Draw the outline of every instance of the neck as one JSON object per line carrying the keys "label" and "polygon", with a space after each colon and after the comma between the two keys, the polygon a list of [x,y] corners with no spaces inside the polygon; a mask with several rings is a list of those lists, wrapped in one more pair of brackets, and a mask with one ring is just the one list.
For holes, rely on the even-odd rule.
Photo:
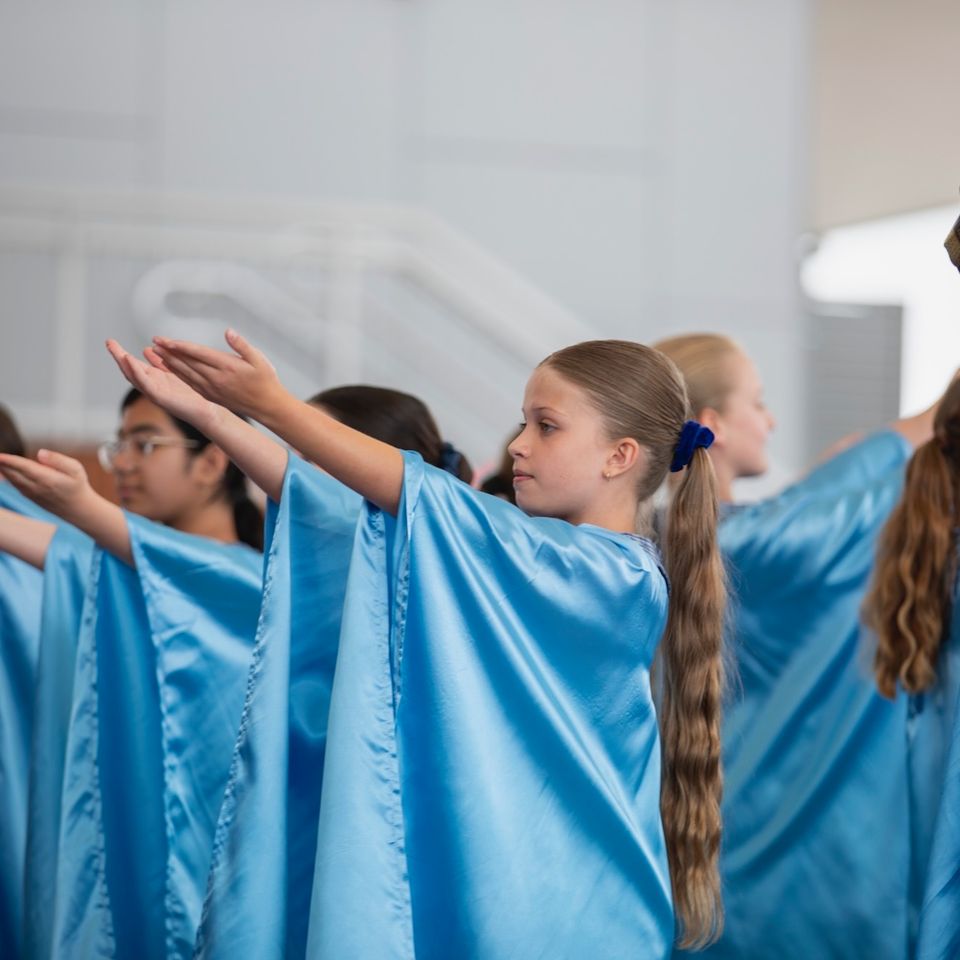
{"label": "neck", "polygon": [[238,539],[232,506],[221,498],[213,502],[203,503],[179,517],[169,525],[173,528],[185,533],[209,538],[225,543],[236,543]]}
{"label": "neck", "polygon": [[637,516],[638,504],[634,501],[628,503],[617,503],[598,505],[591,509],[586,510],[581,514],[567,519],[575,525],[590,524],[620,533],[635,534],[637,530]]}

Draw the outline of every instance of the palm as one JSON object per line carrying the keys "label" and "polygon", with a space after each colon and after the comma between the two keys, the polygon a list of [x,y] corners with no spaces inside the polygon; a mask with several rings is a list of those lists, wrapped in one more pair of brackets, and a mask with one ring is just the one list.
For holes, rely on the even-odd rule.
{"label": "palm", "polygon": [[145,364],[141,364],[142,375],[140,380],[142,391],[155,403],[182,420],[191,421],[204,409],[208,402],[189,386],[171,373]]}
{"label": "palm", "polygon": [[232,331],[227,331],[226,339],[233,352],[229,353],[184,341],[176,341],[155,336],[153,351],[164,367],[205,397],[232,410],[258,418],[260,413],[269,406],[271,400],[284,392],[274,369],[265,356]]}
{"label": "palm", "polygon": [[149,399],[173,415],[191,423],[206,410],[209,402],[183,381],[168,371],[158,356],[149,348],[144,352],[150,363],[145,363],[127,352],[116,341],[108,341],[108,349],[126,378]]}
{"label": "palm", "polygon": [[68,515],[71,508],[76,506],[89,490],[89,482],[84,468],[77,460],[54,452],[41,450],[38,454],[38,461],[10,455],[0,455],[0,468],[9,481],[30,499],[59,516]]}

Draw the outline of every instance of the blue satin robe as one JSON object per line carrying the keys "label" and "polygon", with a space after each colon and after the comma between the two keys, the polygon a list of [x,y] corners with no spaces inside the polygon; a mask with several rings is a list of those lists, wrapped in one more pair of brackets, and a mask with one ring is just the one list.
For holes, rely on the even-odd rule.
{"label": "blue satin robe", "polygon": [[238,727],[260,599],[262,557],[250,548],[190,536],[127,514],[136,570],[103,551],[96,551],[77,653],[63,788],[52,946],[55,957],[180,958],[192,953],[211,856],[214,830],[228,774],[231,752]]}
{"label": "blue satin robe", "polygon": [[724,835],[721,863],[726,914],[726,933],[706,955],[717,958],[861,958],[901,960],[907,956],[909,932],[910,813],[905,698],[891,702],[878,695],[860,632],[859,613],[873,563],[877,535],[899,497],[909,447],[899,435],[884,430],[836,457],[775,498],[728,512],[720,527],[720,542],[727,563],[731,590],[731,638],[736,670],[723,728],[725,774]]}
{"label": "blue satin robe", "polygon": [[44,567],[38,656],[33,693],[30,767],[29,771],[26,850],[23,881],[24,897],[23,937],[24,955],[31,958],[46,958],[52,955],[51,946],[65,753],[72,697],[75,653],[85,602],[85,596],[94,545],[87,536],[70,526],[61,523],[48,548]]}
{"label": "blue satin robe", "polygon": [[654,548],[647,540],[552,519],[528,517],[508,503],[476,492],[408,452],[398,518],[367,505],[360,523],[349,578],[330,714],[307,956],[328,960],[606,958],[662,958],[669,955],[674,933],[670,883],[659,809],[660,749],[648,671],[666,621],[668,587]]}
{"label": "blue satin robe", "polygon": [[933,689],[912,699],[911,751],[920,758],[915,763],[911,778],[918,810],[918,841],[929,855],[926,860],[920,859],[923,898],[919,921],[917,960],[952,960],[960,956],[960,586],[954,592],[952,615],[937,667],[937,682]]}
{"label": "blue satin robe", "polygon": [[218,824],[210,880],[197,945],[197,957],[231,960],[236,957],[303,958],[314,866],[329,705],[348,570],[361,503],[360,496],[296,456],[290,456],[280,504],[269,503],[263,601],[233,764]]}
{"label": "blue satin robe", "polygon": [[[29,768],[33,721],[32,714],[39,642],[43,580],[41,571],[12,556],[0,552],[0,956],[13,960],[22,954],[23,884],[26,841]],[[21,494],[9,483],[0,480],[0,507],[28,517],[54,522],[54,518]]]}

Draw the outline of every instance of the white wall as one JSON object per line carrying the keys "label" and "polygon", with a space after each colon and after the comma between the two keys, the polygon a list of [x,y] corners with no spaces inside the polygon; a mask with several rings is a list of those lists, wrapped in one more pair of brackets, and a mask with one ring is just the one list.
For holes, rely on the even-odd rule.
{"label": "white wall", "polygon": [[[793,257],[806,197],[806,98],[809,15],[807,0],[299,0],[244,0],[95,0],[79,5],[48,0],[0,1],[0,186],[31,184],[171,190],[223,196],[275,196],[397,202],[426,206],[486,246],[605,334],[646,339],[690,327],[724,329],[741,339],[758,360],[781,423],[773,454],[791,469],[803,462],[803,323],[797,306]],[[0,377],[27,348],[26,331],[16,332],[0,275],[3,332]],[[30,356],[39,355],[33,329]]]}

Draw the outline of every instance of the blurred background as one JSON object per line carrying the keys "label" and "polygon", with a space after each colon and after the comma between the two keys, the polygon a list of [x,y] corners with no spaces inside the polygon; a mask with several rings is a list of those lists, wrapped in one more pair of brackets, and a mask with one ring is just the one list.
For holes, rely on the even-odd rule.
{"label": "blurred background", "polygon": [[955,98],[960,7],[955,0],[275,0],[87,0],[0,0],[0,396],[33,442],[82,451],[113,434],[125,385],[102,346],[108,335],[134,350],[157,332],[216,344],[231,324],[270,354],[290,388],[304,396],[340,383],[371,382],[417,393],[434,409],[444,433],[482,467],[492,467],[519,414],[523,385],[531,367],[554,348],[591,336],[652,340],[675,331],[720,330],[738,338],[758,364],[778,426],[772,442],[772,475],[742,492],[765,491],[796,475],[833,439],[931,403],[960,361],[960,282],[941,245],[960,208],[960,132]]}

